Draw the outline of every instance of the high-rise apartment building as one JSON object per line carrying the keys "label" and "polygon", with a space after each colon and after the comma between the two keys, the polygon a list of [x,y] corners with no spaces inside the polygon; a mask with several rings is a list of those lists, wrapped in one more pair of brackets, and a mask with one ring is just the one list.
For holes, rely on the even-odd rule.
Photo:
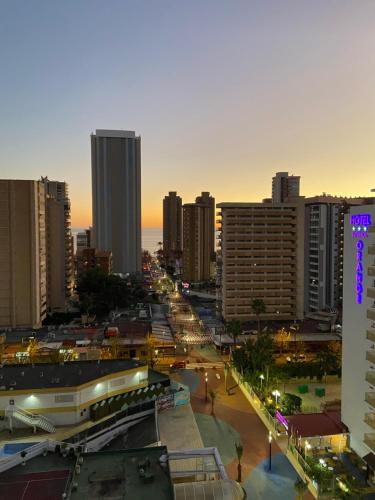
{"label": "high-rise apartment building", "polygon": [[303,199],[301,198],[292,203],[221,203],[217,205],[220,210],[221,222],[220,244],[221,248],[221,268],[217,271],[222,280],[219,284],[218,297],[219,312],[226,321],[234,319],[244,321],[257,319],[251,305],[253,299],[263,299],[267,312],[261,317],[270,320],[294,320],[303,318],[304,257],[304,208]]}
{"label": "high-rise apartment building", "polygon": [[134,273],[141,272],[141,139],[131,131],[107,130],[98,130],[91,137],[92,183],[93,217],[93,246],[100,250],[111,251],[113,256],[113,271],[117,273]]}
{"label": "high-rise apartment building", "polygon": [[207,205],[196,203],[192,203],[183,205],[183,270],[182,274],[183,280],[191,282],[200,282],[209,280],[211,276],[211,253],[210,240],[209,236],[210,232],[211,216],[210,209]]}
{"label": "high-rise apartment building", "polygon": [[215,262],[215,198],[211,196],[209,192],[202,192],[200,196],[196,197],[196,203],[202,205],[206,206],[208,208],[207,219],[207,225],[205,229],[206,233],[205,235],[206,243],[211,262]]}
{"label": "high-rise apartment building", "polygon": [[361,456],[375,452],[375,224],[375,205],[352,207],[349,214],[345,215],[344,246],[344,291],[343,295],[342,396],[342,420],[350,430],[350,446]]}
{"label": "high-rise apartment building", "polygon": [[298,176],[289,175],[288,172],[278,172],[272,179],[272,203],[281,203],[286,202],[288,198],[298,197],[300,193],[300,177]]}
{"label": "high-rise apartment building", "polygon": [[91,228],[87,229],[85,229],[85,230],[76,234],[76,249],[77,251],[82,250],[87,248],[91,248]]}
{"label": "high-rise apartment building", "polygon": [[371,199],[367,198],[349,198],[337,197],[324,194],[323,195],[305,199],[305,313],[313,313],[327,309],[339,309],[342,304],[343,260],[343,249],[344,217],[351,207],[369,203]]}
{"label": "high-rise apartment building", "polygon": [[182,247],[182,200],[180,196],[177,196],[177,192],[171,192],[166,196],[164,197],[163,204],[163,249],[166,262],[171,265],[175,265],[176,259],[181,259]]}
{"label": "high-rise apartment building", "polygon": [[61,310],[65,310],[73,294],[74,284],[74,267],[73,248],[70,217],[70,203],[67,184],[64,182],[50,180],[46,177],[41,179],[45,186],[46,204],[46,243],[47,265],[47,301],[48,309],[52,311]]}
{"label": "high-rise apartment building", "polygon": [[22,180],[0,180],[0,327],[26,327],[39,328],[47,313],[46,241],[45,187],[42,181]]}

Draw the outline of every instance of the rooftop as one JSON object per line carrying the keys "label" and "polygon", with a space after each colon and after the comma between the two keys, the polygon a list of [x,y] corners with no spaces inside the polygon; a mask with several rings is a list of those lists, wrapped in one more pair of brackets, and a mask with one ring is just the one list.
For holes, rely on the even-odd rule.
{"label": "rooftop", "polygon": [[168,461],[164,462],[159,459],[168,455],[166,446],[139,449],[123,450],[104,452],[100,452],[83,454],[83,462],[80,468],[80,474],[73,477],[72,483],[76,485],[71,494],[71,500],[86,498],[97,499],[106,497],[115,498],[125,498],[141,500],[173,500],[174,492],[169,473]]}
{"label": "rooftop", "polygon": [[138,361],[131,359],[125,360],[77,361],[61,363],[42,363],[34,364],[6,365],[0,368],[0,390],[17,390],[59,387],[75,387],[111,374],[145,366],[144,362]]}
{"label": "rooftop", "polygon": [[135,131],[116,130],[100,129],[96,129],[96,134],[94,134],[98,137],[121,138],[135,138]]}
{"label": "rooftop", "polygon": [[287,417],[289,428],[288,432],[291,434],[297,435],[302,437],[327,436],[346,433],[349,431],[341,421],[340,414],[336,412],[324,412],[322,413],[300,414]]}

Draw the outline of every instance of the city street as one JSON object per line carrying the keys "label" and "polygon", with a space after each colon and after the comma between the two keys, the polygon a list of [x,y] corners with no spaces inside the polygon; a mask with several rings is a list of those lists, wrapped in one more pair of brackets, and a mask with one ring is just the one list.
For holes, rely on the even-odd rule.
{"label": "city street", "polygon": [[[214,446],[218,448],[229,475],[233,479],[237,479],[237,460],[235,444],[241,442],[243,446],[242,469],[242,484],[250,500],[274,500],[275,498],[294,499],[296,495],[294,485],[298,475],[275,441],[271,445],[271,470],[269,470],[269,450],[268,431],[230,375],[228,376],[227,385],[230,395],[226,393],[223,365],[223,359],[212,345],[187,345],[186,352],[178,356],[178,360],[187,359],[190,369],[182,370],[172,376],[190,387],[192,408],[205,446]],[[200,326],[193,313],[189,304],[176,294],[173,307],[173,321],[176,331],[192,331],[199,336]],[[209,395],[210,388],[217,394],[214,405],[214,415],[211,415],[211,401]],[[304,498],[313,498],[307,493]],[[207,388],[205,380],[207,372]]]}

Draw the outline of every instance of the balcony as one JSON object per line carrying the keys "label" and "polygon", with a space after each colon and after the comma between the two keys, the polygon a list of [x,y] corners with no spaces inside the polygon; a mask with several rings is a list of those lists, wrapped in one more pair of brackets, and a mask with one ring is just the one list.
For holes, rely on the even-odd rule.
{"label": "balcony", "polygon": [[371,276],[375,276],[375,266],[369,266],[368,269],[368,275]]}
{"label": "balcony", "polygon": [[366,371],[366,376],[365,378],[367,382],[374,386],[375,386],[375,371],[368,371],[367,373]]}
{"label": "balcony", "polygon": [[370,350],[372,351],[367,351],[366,354],[366,360],[370,361],[370,362],[375,364],[375,351]]}
{"label": "balcony", "polygon": [[375,413],[366,413],[365,415],[364,422],[372,428],[375,429]]}
{"label": "balcony", "polygon": [[365,395],[365,401],[369,404],[374,408],[375,408],[375,392],[366,392]]}
{"label": "balcony", "polygon": [[375,298],[375,289],[374,287],[370,287],[368,288],[367,289],[367,296],[371,298]]}
{"label": "balcony", "polygon": [[373,320],[375,320],[375,309],[371,308],[372,309],[367,309],[367,318]]}
{"label": "balcony", "polygon": [[375,342],[375,330],[367,330],[366,333],[366,338],[371,341],[374,342]]}
{"label": "balcony", "polygon": [[366,433],[364,436],[364,442],[371,450],[375,451],[375,433]]}
{"label": "balcony", "polygon": [[371,255],[375,255],[375,245],[369,245],[368,250],[368,254]]}

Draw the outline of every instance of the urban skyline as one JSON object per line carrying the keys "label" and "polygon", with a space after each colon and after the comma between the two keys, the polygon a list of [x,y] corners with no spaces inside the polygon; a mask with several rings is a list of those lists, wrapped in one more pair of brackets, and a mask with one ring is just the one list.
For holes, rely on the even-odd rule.
{"label": "urban skyline", "polygon": [[[43,5],[43,16],[39,16],[37,7],[11,5],[4,12],[4,27],[0,35],[0,44],[7,52],[3,58],[0,100],[4,120],[0,126],[2,141],[0,156],[3,178],[36,179],[44,172],[69,184],[72,207],[72,227],[88,227],[91,222],[90,151],[88,136],[95,128],[134,129],[141,134],[143,145],[143,208],[142,227],[162,227],[162,208],[159,201],[167,190],[176,190],[186,201],[194,199],[196,180],[200,178],[200,189],[214,192],[217,201],[258,201],[269,196],[268,180],[274,172],[284,170],[302,177],[301,191],[308,197],[325,192],[343,196],[368,195],[373,164],[372,138],[374,134],[374,94],[375,74],[370,64],[375,47],[373,27],[375,4],[367,1],[356,3],[347,1],[315,2],[285,2],[282,10],[276,2],[238,2],[236,10],[227,2],[191,2],[185,8],[166,1],[162,6],[114,2],[114,8],[94,2],[96,8],[84,8],[89,2],[80,1],[81,9],[73,9],[73,3]],[[22,121],[22,148],[18,148],[16,138]],[[97,60],[103,63],[102,71],[97,71]]]}

